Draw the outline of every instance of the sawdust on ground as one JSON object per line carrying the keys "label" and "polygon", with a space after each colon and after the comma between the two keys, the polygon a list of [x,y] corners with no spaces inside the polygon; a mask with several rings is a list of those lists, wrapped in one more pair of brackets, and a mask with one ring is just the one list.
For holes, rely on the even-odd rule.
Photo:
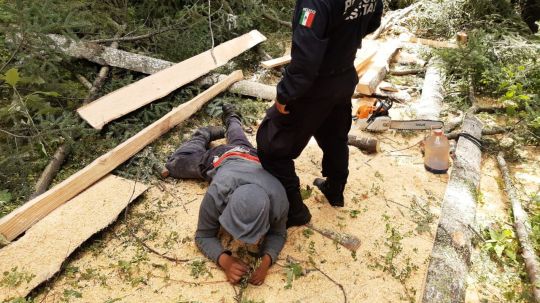
{"label": "sawdust on ground", "polygon": [[[315,226],[357,236],[363,243],[355,255],[317,233],[311,234],[303,227],[289,229],[287,243],[277,264],[272,267],[264,285],[259,287],[249,286],[243,293],[244,300],[271,302],[339,302],[344,300],[339,284],[343,287],[349,302],[395,302],[419,299],[437,222],[440,203],[446,186],[447,176],[427,173],[424,168],[419,145],[409,147],[423,138],[419,134],[406,138],[389,132],[379,137],[383,151],[373,156],[365,155],[354,147],[350,148],[350,176],[346,191],[346,207],[342,209],[331,208],[317,189],[306,202],[312,213]],[[93,239],[70,260],[63,273],[40,292],[38,300],[44,302],[56,302],[63,299],[75,302],[236,302],[238,287],[234,288],[225,282],[225,276],[215,265],[205,259],[194,245],[193,236],[196,227],[199,204],[205,192],[207,184],[199,181],[167,180],[154,185],[128,212],[127,219],[118,222],[100,237]],[[313,141],[295,163],[304,189],[320,174],[322,152]],[[305,275],[295,279],[287,290],[287,256],[301,262]],[[167,256],[191,261],[175,263],[147,251],[130,234],[128,228],[139,230],[137,234],[148,246]]]}

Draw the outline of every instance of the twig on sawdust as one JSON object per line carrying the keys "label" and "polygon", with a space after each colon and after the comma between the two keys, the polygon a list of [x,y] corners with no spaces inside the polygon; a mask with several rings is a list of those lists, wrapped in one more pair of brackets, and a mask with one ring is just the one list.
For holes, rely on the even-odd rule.
{"label": "twig on sawdust", "polygon": [[[320,273],[326,278],[338,287],[341,291],[343,295],[344,299],[344,303],[347,303],[348,301],[347,295],[344,286],[340,283],[335,280],[331,277],[325,272],[318,268],[313,261],[308,261],[298,260],[290,256],[287,256],[287,261],[292,261],[296,263],[304,263],[310,264],[313,268],[312,270],[308,269],[305,270],[306,274],[313,271],[316,271]],[[285,266],[281,265],[279,265],[283,267]]]}
{"label": "twig on sawdust", "polygon": [[171,281],[179,283],[196,285],[203,284],[216,284],[227,283],[229,282],[225,280],[213,281],[203,281],[205,282],[197,281],[189,281],[174,279],[167,277],[156,275],[155,275],[151,273],[148,275],[154,278],[160,278],[169,281]]}
{"label": "twig on sawdust", "polygon": [[[170,261],[177,263],[184,263],[192,260],[186,259],[179,259],[172,257],[166,255],[159,252],[147,244],[140,238],[139,238],[131,227],[130,222],[128,219],[129,202],[127,207],[126,205],[125,213],[126,227],[130,235],[141,245],[154,254],[163,258]],[[128,201],[132,200],[135,193],[136,188],[139,178],[140,168],[139,168],[135,179],[133,189]]]}

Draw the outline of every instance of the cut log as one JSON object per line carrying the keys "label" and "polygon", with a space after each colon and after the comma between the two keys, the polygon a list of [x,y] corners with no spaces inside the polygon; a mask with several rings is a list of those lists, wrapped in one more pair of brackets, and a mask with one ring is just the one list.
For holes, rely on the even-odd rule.
{"label": "cut log", "polygon": [[366,95],[370,95],[375,93],[376,89],[379,84],[384,78],[388,70],[388,64],[391,59],[401,46],[401,42],[395,40],[393,41],[387,42],[381,45],[379,50],[373,59],[373,63],[369,67],[360,79],[357,88],[358,92]]}
{"label": "cut log", "polygon": [[439,41],[428,39],[418,38],[414,36],[410,38],[409,43],[417,44],[438,48],[458,48],[457,44],[445,41]]}
{"label": "cut log", "polygon": [[443,87],[444,77],[443,73],[440,67],[440,59],[436,58],[430,60],[427,68],[421,97],[418,103],[416,103],[412,109],[416,114],[417,119],[439,120],[440,114],[442,107],[444,96],[444,85]]}
{"label": "cut log", "polygon": [[[243,80],[235,83],[229,88],[229,92],[251,97],[271,101],[275,100],[277,94],[277,90],[275,86],[269,85],[264,84],[252,81],[247,81]],[[228,76],[225,75],[214,74],[203,78],[194,82],[197,85],[205,87],[210,86],[221,81]]]}
{"label": "cut log", "polygon": [[[256,30],[242,36],[224,43],[214,48],[212,57],[212,51],[208,51],[177,64],[115,91],[93,102],[82,107],[77,110],[80,116],[96,129],[100,129],[106,124],[158,99],[162,98],[184,85],[195,80],[208,72],[225,64],[231,59],[245,51],[266,40],[266,38]],[[217,61],[217,65],[214,61],[214,56]]]}
{"label": "cut log", "polygon": [[206,103],[225,90],[233,83],[241,79],[243,75],[241,71],[236,71],[224,80],[205,91],[190,101],[180,105],[167,114],[112,150],[98,158],[90,164],[70,177],[43,194],[37,197],[0,219],[0,233],[7,239],[11,241],[58,207],[81,192],[112,171],[121,164],[175,126],[184,121],[196,112]]}
{"label": "cut log", "polygon": [[90,90],[92,87],[92,83],[83,76],[79,74],[75,74],[76,78],[88,89]]}
{"label": "cut log", "polygon": [[51,34],[47,37],[51,39],[54,48],[69,56],[81,59],[85,59],[101,65],[107,65],[130,70],[146,74],[154,74],[175,64],[175,63],[146,56],[132,53],[92,43],[86,42],[75,41],[63,36]]}
{"label": "cut log", "polygon": [[[427,303],[454,302],[464,302],[466,290],[466,279],[468,275],[472,245],[470,239],[474,236],[470,227],[474,224],[476,211],[477,193],[480,184],[481,152],[480,148],[472,142],[465,138],[460,138],[457,145],[454,164],[442,204],[442,209],[425,282],[422,302]],[[481,139],[482,123],[473,115],[466,115],[463,130],[477,139]]]}
{"label": "cut log", "polygon": [[60,169],[70,151],[70,147],[66,142],[58,148],[47,166],[44,170],[37,182],[35,186],[35,190],[34,194],[29,198],[32,199],[40,195],[46,191],[50,185]]}
{"label": "cut log", "polygon": [[366,37],[366,39],[377,40],[380,36],[380,35],[393,25],[406,16],[420,5],[422,5],[420,1],[398,11],[393,12],[393,14],[385,16],[382,21],[380,26],[372,33]]}
{"label": "cut log", "polygon": [[261,62],[262,67],[269,69],[282,66],[290,63],[292,58],[291,59],[291,55],[287,55],[282,57],[269,60],[268,60]]}
{"label": "cut log", "polygon": [[468,37],[467,33],[463,32],[458,32],[456,36],[456,39],[459,45],[466,45],[468,41]]}
{"label": "cut log", "polygon": [[423,73],[426,71],[423,69],[406,69],[404,70],[394,70],[390,71],[389,75],[399,76],[414,75]]}
{"label": "cut log", "polygon": [[31,275],[31,279],[25,280],[13,287],[0,284],[0,302],[7,302],[9,298],[20,297],[25,297],[36,287],[49,279],[60,270],[66,258],[90,237],[114,222],[123,209],[147,189],[146,185],[111,175],[104,178],[57,209],[26,232],[24,236],[0,250],[0,272],[10,272],[15,269],[21,274]]}
{"label": "cut log", "polygon": [[534,297],[536,302],[540,302],[540,265],[530,238],[532,231],[528,215],[524,210],[521,204],[514,185],[510,176],[510,173],[504,158],[504,153],[500,152],[497,157],[497,160],[502,174],[507,195],[511,203],[515,230],[522,249],[522,256],[524,260],[525,266],[532,288]]}
{"label": "cut log", "polygon": [[[54,41],[58,48],[66,54],[73,57],[85,59],[98,64],[106,64],[112,66],[146,74],[153,74],[170,67],[174,65],[175,63],[146,56],[123,51],[90,43],[77,42],[58,35],[48,35]],[[258,98],[271,101],[275,99],[276,93],[276,89],[274,86],[262,84],[257,82],[242,80],[230,87],[229,91],[233,93],[244,95],[249,97]],[[227,75],[214,74],[201,78],[194,83],[197,85],[212,85]]]}
{"label": "cut log", "polygon": [[372,154],[380,152],[380,145],[378,140],[374,138],[363,138],[352,135],[348,135],[348,145],[354,146],[358,148],[367,154]]}

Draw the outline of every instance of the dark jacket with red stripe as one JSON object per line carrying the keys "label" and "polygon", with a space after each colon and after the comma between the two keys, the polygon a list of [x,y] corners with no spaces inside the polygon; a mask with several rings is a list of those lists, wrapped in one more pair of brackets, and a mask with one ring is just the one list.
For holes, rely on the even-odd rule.
{"label": "dark jacket with red stripe", "polygon": [[[321,98],[335,96],[341,92],[348,94],[357,81],[356,73],[352,72],[357,49],[361,47],[362,38],[374,31],[379,27],[383,10],[382,0],[297,0],[293,21],[293,37],[291,53],[292,61],[286,69],[283,77],[277,87],[277,99],[279,103],[286,104],[300,98]],[[342,79],[336,79],[345,74],[349,75]]]}

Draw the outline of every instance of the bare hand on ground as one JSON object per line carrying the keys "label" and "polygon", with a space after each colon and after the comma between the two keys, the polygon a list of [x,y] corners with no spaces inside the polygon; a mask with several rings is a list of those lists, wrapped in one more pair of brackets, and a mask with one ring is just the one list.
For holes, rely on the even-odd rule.
{"label": "bare hand on ground", "polygon": [[267,275],[269,269],[271,265],[272,260],[269,255],[265,255],[262,259],[261,265],[254,271],[249,282],[254,285],[255,285],[259,286],[263,284]]}
{"label": "bare hand on ground", "polygon": [[230,283],[235,284],[239,282],[243,276],[247,273],[248,269],[247,265],[240,260],[227,254],[223,253],[219,258],[218,263],[223,269],[227,277],[227,279]]}

